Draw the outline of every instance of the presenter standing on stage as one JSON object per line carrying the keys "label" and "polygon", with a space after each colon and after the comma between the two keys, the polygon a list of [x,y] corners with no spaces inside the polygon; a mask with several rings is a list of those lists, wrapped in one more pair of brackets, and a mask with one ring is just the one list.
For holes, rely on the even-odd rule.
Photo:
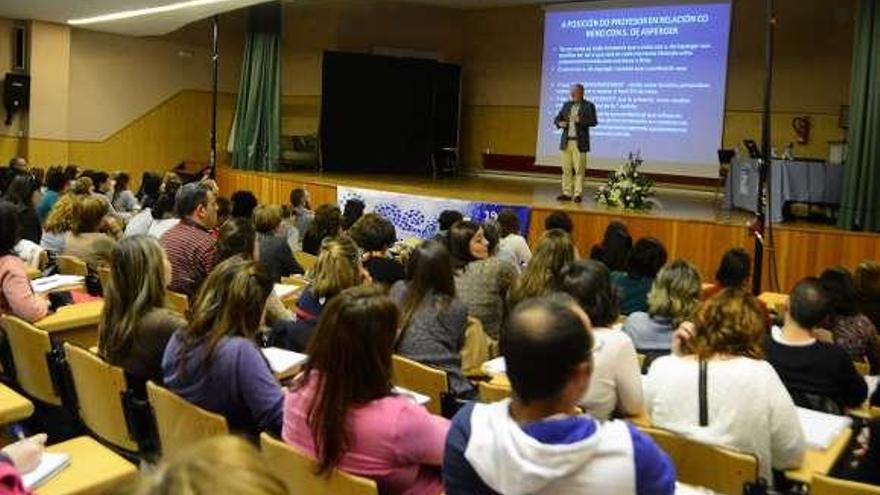
{"label": "presenter standing on stage", "polygon": [[560,141],[562,173],[562,193],[556,199],[560,201],[568,201],[573,199],[575,203],[580,203],[582,199],[584,177],[587,164],[587,154],[590,150],[590,128],[597,125],[596,111],[593,103],[584,99],[584,85],[575,83],[571,88],[571,100],[565,103],[555,119],[556,128],[563,130]]}

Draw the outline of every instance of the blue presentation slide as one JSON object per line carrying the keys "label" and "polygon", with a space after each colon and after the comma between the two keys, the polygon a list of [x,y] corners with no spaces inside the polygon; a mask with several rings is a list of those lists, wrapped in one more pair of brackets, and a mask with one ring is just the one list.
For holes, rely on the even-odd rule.
{"label": "blue presentation slide", "polygon": [[730,2],[688,3],[684,0],[675,4],[633,6],[632,2],[599,2],[548,10],[545,15],[543,62],[536,164],[559,166],[560,130],[555,128],[554,119],[562,104],[569,99],[569,87],[575,83],[583,83],[587,99],[596,105],[599,125],[591,129],[591,149],[589,168],[616,169],[631,152],[640,152],[645,162],[644,171],[689,176],[716,177],[718,172],[718,151],[722,139],[731,9]]}

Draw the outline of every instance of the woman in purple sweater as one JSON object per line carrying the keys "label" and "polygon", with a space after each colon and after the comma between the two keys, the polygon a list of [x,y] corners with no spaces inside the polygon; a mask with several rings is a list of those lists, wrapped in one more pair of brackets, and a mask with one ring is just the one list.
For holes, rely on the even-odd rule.
{"label": "woman in purple sweater", "polygon": [[221,263],[212,271],[201,288],[192,307],[193,318],[186,329],[175,332],[165,350],[162,366],[165,384],[168,388],[195,405],[225,416],[232,430],[255,436],[261,431],[280,434],[282,422],[283,391],[254,340],[257,333],[267,300],[273,288],[273,283],[265,269],[257,263],[234,256]]}

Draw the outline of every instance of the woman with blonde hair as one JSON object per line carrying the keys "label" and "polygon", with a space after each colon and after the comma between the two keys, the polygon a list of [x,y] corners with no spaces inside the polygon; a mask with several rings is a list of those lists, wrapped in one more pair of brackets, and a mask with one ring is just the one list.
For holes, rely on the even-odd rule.
{"label": "woman with blonde hair", "polygon": [[628,316],[623,326],[623,330],[632,340],[637,350],[653,357],[668,353],[671,348],[673,332],[679,324],[692,318],[699,305],[702,285],[699,273],[694,265],[684,260],[680,259],[671,262],[659,270],[648,294],[648,312],[636,311]]}
{"label": "woman with blonde hair", "polygon": [[513,308],[520,302],[526,299],[542,296],[560,290],[562,268],[575,260],[575,247],[569,234],[559,229],[552,229],[544,233],[539,240],[529,263],[510,289],[508,296],[508,307]]}
{"label": "woman with blonde hair", "polygon": [[182,316],[165,308],[165,288],[170,277],[170,265],[156,239],[144,235],[136,235],[122,240],[113,249],[111,256],[110,282],[104,289],[104,305],[98,328],[98,346],[100,356],[110,364],[123,368],[126,372],[130,385],[141,397],[145,397],[145,382],[151,380],[161,384],[163,376],[161,366],[163,354],[168,341],[173,333],[186,327],[186,322]]}
{"label": "woman with blonde hair", "polygon": [[83,260],[92,270],[96,270],[98,266],[109,262],[111,252],[116,242],[109,236],[100,232],[102,223],[109,212],[108,203],[100,198],[93,196],[83,196],[78,198],[75,204],[70,234],[66,240],[64,255],[73,256]]}
{"label": "woman with blonde hair", "polygon": [[[674,354],[656,359],[644,380],[646,406],[653,425],[673,431],[701,442],[716,444],[757,456],[760,476],[772,484],[772,470],[786,470],[800,467],[805,449],[804,437],[793,401],[773,367],[763,359],[762,343],[766,332],[763,312],[755,297],[740,288],[726,289],[704,303],[696,316],[694,331],[686,324],[676,334]],[[704,393],[700,393],[699,383],[705,383]]]}
{"label": "woman with blonde hair", "polygon": [[267,465],[257,449],[251,444],[242,438],[226,435],[208,439],[175,453],[152,473],[141,479],[133,493],[137,495],[165,495],[174,494],[197,495],[288,495],[286,486]]}
{"label": "woman with blonde hair", "polygon": [[61,254],[64,252],[67,237],[72,229],[78,196],[68,193],[61,196],[49,212],[43,226],[43,234],[40,241],[40,246],[53,256]]}
{"label": "woman with blonde hair", "polygon": [[334,297],[345,289],[359,285],[372,283],[369,273],[363,267],[356,244],[347,236],[342,236],[326,238],[321,244],[320,254],[315,265],[310,274],[312,282],[302,293],[294,310],[297,317],[296,322],[278,324],[273,330],[273,340],[276,345],[302,353],[308,345],[314,331],[318,319],[327,303]]}
{"label": "woman with blonde hair", "polygon": [[273,289],[273,284],[266,271],[259,263],[235,256],[218,264],[202,285],[191,307],[192,318],[187,327],[174,333],[165,350],[162,363],[163,376],[166,387],[197,406],[225,416],[232,430],[255,436],[262,430],[278,435],[281,429],[283,395],[282,390],[256,343],[267,300]]}

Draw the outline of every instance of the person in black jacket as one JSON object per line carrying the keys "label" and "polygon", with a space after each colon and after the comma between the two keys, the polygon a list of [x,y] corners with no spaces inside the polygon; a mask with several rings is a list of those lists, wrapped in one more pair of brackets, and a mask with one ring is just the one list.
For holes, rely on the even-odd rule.
{"label": "person in black jacket", "polygon": [[798,406],[840,414],[847,408],[860,406],[867,396],[867,385],[864,379],[858,374],[850,357],[840,346],[818,339],[815,332],[827,317],[830,309],[830,300],[816,278],[808,278],[799,282],[791,292],[788,308],[785,314],[785,323],[782,328],[774,327],[765,341],[766,359],[774,368]]}
{"label": "person in black jacket", "polygon": [[362,258],[364,267],[370,274],[374,282],[389,286],[404,278],[405,273],[403,265],[389,255],[388,250],[397,240],[396,230],[393,224],[387,219],[375,213],[368,213],[356,221],[349,231],[349,235],[363,252]]}

